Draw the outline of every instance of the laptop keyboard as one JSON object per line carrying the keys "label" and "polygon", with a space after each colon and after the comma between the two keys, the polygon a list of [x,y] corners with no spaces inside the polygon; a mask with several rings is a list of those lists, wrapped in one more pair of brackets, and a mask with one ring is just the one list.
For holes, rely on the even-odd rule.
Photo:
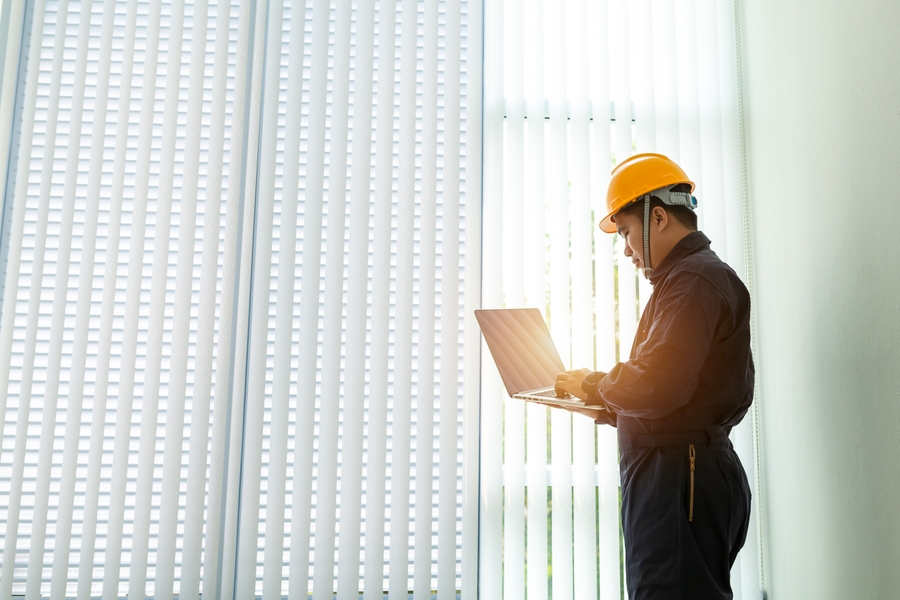
{"label": "laptop keyboard", "polygon": [[559,399],[574,398],[569,393],[565,393],[561,396],[557,395],[557,394],[553,388],[551,388],[546,390],[533,392],[529,392],[525,395],[536,397],[543,397],[550,398]]}

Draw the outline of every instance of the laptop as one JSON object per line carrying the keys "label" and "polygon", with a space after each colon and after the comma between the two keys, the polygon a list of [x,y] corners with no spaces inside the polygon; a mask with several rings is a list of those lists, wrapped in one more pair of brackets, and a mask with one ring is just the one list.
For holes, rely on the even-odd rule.
{"label": "laptop", "polygon": [[585,407],[584,401],[567,394],[563,397],[558,397],[554,389],[557,376],[566,371],[540,311],[534,308],[516,309],[475,310],[475,315],[508,393],[510,397],[550,405],[576,407]]}

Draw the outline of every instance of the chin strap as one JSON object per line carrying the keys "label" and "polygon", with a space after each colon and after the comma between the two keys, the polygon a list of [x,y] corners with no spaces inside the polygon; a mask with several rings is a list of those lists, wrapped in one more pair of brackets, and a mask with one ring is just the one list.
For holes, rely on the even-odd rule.
{"label": "chin strap", "polygon": [[651,197],[649,194],[644,196],[643,227],[643,262],[644,266],[642,270],[645,278],[649,280],[653,270],[651,265],[650,246],[650,223]]}
{"label": "chin strap", "polygon": [[696,210],[697,204],[697,198],[686,192],[671,192],[667,186],[653,191],[643,196],[636,199],[636,201],[644,200],[643,234],[644,266],[642,270],[645,278],[649,280],[653,271],[650,252],[650,225],[651,197],[656,196],[665,204],[671,206],[675,206],[679,205],[684,206],[692,210]]}

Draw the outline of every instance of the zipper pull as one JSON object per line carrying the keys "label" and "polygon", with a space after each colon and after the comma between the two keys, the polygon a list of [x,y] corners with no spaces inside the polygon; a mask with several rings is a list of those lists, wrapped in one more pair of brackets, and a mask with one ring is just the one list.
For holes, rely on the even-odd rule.
{"label": "zipper pull", "polygon": [[689,517],[689,522],[693,521],[694,490],[695,466],[696,451],[693,444],[689,444],[690,475],[690,494]]}

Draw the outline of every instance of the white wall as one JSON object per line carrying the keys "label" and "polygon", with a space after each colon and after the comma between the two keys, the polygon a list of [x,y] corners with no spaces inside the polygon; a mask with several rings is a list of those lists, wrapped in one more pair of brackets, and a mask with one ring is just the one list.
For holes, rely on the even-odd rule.
{"label": "white wall", "polygon": [[770,600],[900,598],[900,3],[896,0],[751,0],[741,5],[756,291],[767,587]]}

